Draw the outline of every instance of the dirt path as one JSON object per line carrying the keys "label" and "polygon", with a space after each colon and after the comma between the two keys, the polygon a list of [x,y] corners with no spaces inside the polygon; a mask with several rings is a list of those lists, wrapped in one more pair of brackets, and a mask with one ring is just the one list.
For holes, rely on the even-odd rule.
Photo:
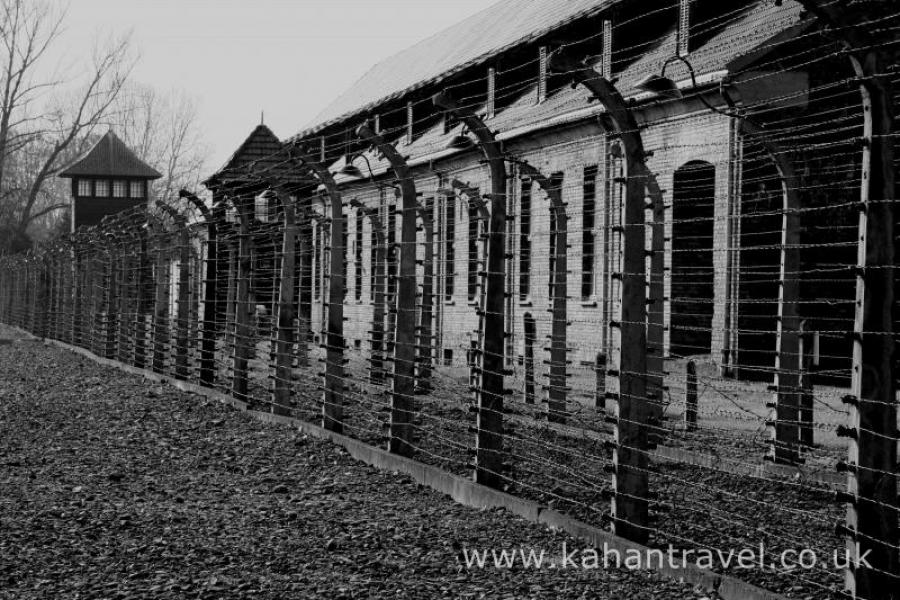
{"label": "dirt path", "polygon": [[525,522],[502,511],[474,511],[396,475],[380,472],[357,462],[331,444],[308,439],[290,428],[263,425],[220,405],[99,366],[73,354],[36,343],[0,344],[0,598],[484,598],[705,598],[705,594],[646,573],[620,570],[465,568],[458,558],[461,549],[544,548],[555,559],[564,540],[570,548],[583,548],[583,543]]}

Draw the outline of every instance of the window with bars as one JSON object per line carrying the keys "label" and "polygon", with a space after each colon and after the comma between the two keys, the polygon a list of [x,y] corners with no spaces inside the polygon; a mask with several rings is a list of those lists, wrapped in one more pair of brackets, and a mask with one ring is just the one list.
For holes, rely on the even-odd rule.
{"label": "window with bars", "polygon": [[531,213],[532,181],[524,178],[521,183],[519,214],[519,222],[520,226],[519,237],[519,301],[525,302],[529,300],[530,294],[531,270]]}
{"label": "window with bars", "polygon": [[268,194],[264,193],[255,197],[254,202],[254,217],[257,221],[264,222],[269,222],[270,211],[269,198]]}
{"label": "window with bars", "polygon": [[321,266],[320,262],[322,253],[322,242],[320,233],[321,229],[318,223],[314,221],[312,225],[312,236],[313,240],[312,247],[312,264],[315,271],[312,281],[312,291],[314,299],[319,301],[320,297],[321,287],[319,280],[321,273]]}
{"label": "window with bars", "polygon": [[598,167],[594,165],[585,167],[583,185],[583,201],[582,254],[581,297],[583,301],[591,301],[595,296],[596,229],[596,204]]}
{"label": "window with bars", "polygon": [[[320,255],[321,269],[320,267],[321,294],[324,298],[328,298],[329,282],[331,260],[330,247],[330,224],[323,224],[320,229],[320,235],[322,251]],[[327,314],[323,314],[323,324],[327,318]],[[327,300],[331,303],[331,298]]]}
{"label": "window with bars", "polygon": [[456,203],[455,196],[446,196],[445,203],[444,234],[445,244],[445,283],[444,287],[445,299],[448,302],[453,300],[455,279],[455,247],[454,243],[455,237],[455,207]]}
{"label": "window with bars", "polygon": [[354,285],[355,299],[358,303],[362,301],[363,277],[363,272],[362,268],[363,260],[363,208],[357,208],[355,222],[354,253],[355,266],[354,275]]}
{"label": "window with bars", "polygon": [[126,181],[120,180],[115,180],[112,185],[113,197],[118,198],[122,198],[126,197],[127,190]]}
{"label": "window with bars", "polygon": [[396,293],[397,283],[396,277],[397,273],[396,231],[397,224],[396,213],[396,206],[393,202],[386,206],[387,214],[386,224],[387,252],[387,292],[392,299]]}
{"label": "window with bars", "polygon": [[376,250],[378,247],[379,242],[375,223],[371,223],[370,236],[370,250],[368,254],[369,270],[368,285],[369,297],[370,303],[374,303],[375,293],[374,285],[378,285],[375,280],[376,269],[381,267],[376,262]]}
{"label": "window with bars", "polygon": [[467,272],[467,297],[470,302],[475,301],[477,297],[478,283],[479,248],[480,226],[480,220],[477,208],[473,204],[470,197],[468,204],[468,249]]}
{"label": "window with bars", "polygon": [[342,256],[341,275],[343,282],[343,299],[346,299],[348,286],[348,264],[350,256],[350,248],[348,247],[349,237],[348,224],[349,220],[345,214],[341,235],[342,245]]}

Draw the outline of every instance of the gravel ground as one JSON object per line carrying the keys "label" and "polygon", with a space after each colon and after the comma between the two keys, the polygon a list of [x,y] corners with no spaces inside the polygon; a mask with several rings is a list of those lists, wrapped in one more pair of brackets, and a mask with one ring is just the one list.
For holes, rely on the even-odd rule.
{"label": "gravel ground", "polygon": [[646,572],[594,569],[467,569],[459,560],[461,548],[543,548],[556,557],[564,541],[573,549],[585,545],[562,534],[537,527],[503,511],[477,511],[460,506],[406,478],[368,468],[329,443],[312,440],[287,427],[263,425],[218,404],[100,366],[71,353],[30,342],[0,345],[0,498],[0,598],[489,598],[705,598],[706,594]]}

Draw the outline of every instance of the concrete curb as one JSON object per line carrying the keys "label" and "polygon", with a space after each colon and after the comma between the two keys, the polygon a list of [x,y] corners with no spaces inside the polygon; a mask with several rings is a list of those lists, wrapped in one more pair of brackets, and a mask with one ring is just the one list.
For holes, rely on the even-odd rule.
{"label": "concrete curb", "polygon": [[[609,532],[582,522],[535,502],[517,497],[482,485],[432,466],[387,451],[299,419],[248,409],[246,403],[214,390],[98,356],[87,350],[57,340],[45,339],[45,344],[76,353],[102,365],[112,367],[155,382],[169,384],[180,390],[215,400],[244,412],[261,422],[291,426],[312,437],[330,441],[342,447],[355,459],[377,468],[406,474],[418,483],[449,496],[462,505],[478,509],[502,508],[529,521],[564,531],[587,542],[593,546],[614,549],[622,554],[638,552],[647,557],[648,547],[636,544]],[[784,596],[760,588],[728,575],[719,574],[698,567],[674,568],[664,564],[652,569],[663,575],[717,592],[723,600],[788,600]]]}

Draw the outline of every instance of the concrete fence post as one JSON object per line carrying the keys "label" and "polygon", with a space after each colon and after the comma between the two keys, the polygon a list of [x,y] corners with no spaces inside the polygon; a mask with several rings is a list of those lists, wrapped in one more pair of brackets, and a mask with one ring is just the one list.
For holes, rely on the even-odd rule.
{"label": "concrete fence post", "polygon": [[[153,291],[152,268],[150,261],[148,237],[149,223],[148,215],[143,225],[138,228],[138,236],[137,295],[137,305],[136,312],[134,365],[139,368],[145,368],[147,364],[147,353],[148,324],[152,321],[149,314],[153,305]],[[76,264],[75,274],[79,269]]]}
{"label": "concrete fence post", "polygon": [[385,378],[384,367],[384,339],[386,276],[385,263],[387,251],[384,227],[378,215],[378,209],[365,206],[357,200],[351,200],[349,205],[360,210],[369,219],[374,239],[372,265],[373,315],[372,319],[371,342],[372,346],[369,361],[369,378],[371,382],[377,383],[383,382]]}
{"label": "concrete fence post", "polygon": [[218,311],[218,221],[222,218],[221,197],[214,197],[213,211],[209,209],[199,197],[183,188],[179,193],[179,197],[188,200],[201,215],[206,226],[206,241],[202,285],[203,293],[199,361],[199,384],[210,388],[215,383],[216,325],[216,315]]}
{"label": "concrete fence post", "polygon": [[299,274],[297,299],[298,305],[297,366],[306,368],[310,363],[310,341],[312,337],[313,267],[312,236],[312,223],[311,208],[307,199],[303,199],[299,214],[298,239]]}
{"label": "concrete fence post", "polygon": [[343,305],[345,290],[343,264],[345,259],[344,234],[346,226],[341,195],[332,175],[324,165],[312,159],[310,154],[305,148],[295,145],[288,152],[291,157],[296,156],[302,163],[304,169],[314,175],[324,186],[330,201],[331,213],[330,226],[330,258],[328,282],[327,315],[327,330],[325,338],[326,362],[324,377],[323,406],[323,427],[331,431],[342,433],[344,424],[343,411],[345,388],[344,349],[345,351]]}
{"label": "concrete fence post", "polygon": [[800,272],[801,268],[800,245],[800,212],[801,204],[799,196],[800,183],[792,162],[780,146],[767,139],[764,131],[744,117],[741,121],[741,128],[749,138],[759,143],[778,171],[782,189],[782,225],[779,267],[779,293],[776,331],[775,396],[775,420],[770,425],[772,446],[766,458],[778,464],[797,464],[799,460],[799,407],[802,393],[800,387],[802,353],[800,344],[801,326],[798,310],[800,295]]}
{"label": "concrete fence post", "polygon": [[237,251],[235,258],[236,270],[234,278],[233,316],[234,320],[232,358],[232,373],[231,392],[234,397],[245,402],[249,401],[248,392],[248,366],[251,349],[252,334],[250,296],[250,282],[252,262],[252,246],[253,242],[250,231],[249,203],[247,197],[235,197],[232,201],[238,217],[237,238],[238,236]]}
{"label": "concrete fence post", "polygon": [[392,144],[386,142],[363,123],[355,132],[358,136],[379,150],[389,162],[399,182],[401,193],[401,232],[399,250],[399,264],[397,288],[395,341],[394,346],[391,414],[389,451],[408,457],[414,453],[414,420],[416,412],[415,400],[416,334],[416,249],[416,221],[418,209],[417,195],[414,179],[405,159]]}
{"label": "concrete fence post", "polygon": [[421,284],[419,322],[417,329],[418,336],[417,347],[417,393],[428,393],[431,389],[431,381],[432,369],[435,358],[435,348],[433,330],[434,274],[434,252],[433,199],[428,199],[425,204],[417,204],[418,215],[421,220],[424,237],[424,251],[422,263],[423,269],[423,279]]}
{"label": "concrete fence post", "polygon": [[623,217],[624,244],[623,249],[621,315],[619,321],[611,323],[613,334],[619,337],[618,352],[614,369],[619,379],[613,461],[613,493],[612,508],[613,530],[617,535],[644,544],[649,538],[649,435],[652,414],[647,393],[647,288],[645,274],[645,199],[649,173],[645,163],[646,155],[636,120],[616,87],[593,69],[570,59],[560,50],[550,56],[549,65],[554,72],[565,74],[590,91],[593,99],[604,105],[615,133],[622,141],[627,168]]}
{"label": "concrete fence post", "polygon": [[[119,288],[119,254],[115,244],[115,239],[112,233],[105,231],[105,246],[106,258],[105,265],[106,269],[104,303],[104,318],[101,356],[111,359],[115,357],[115,350],[117,339],[117,331],[118,317],[117,313]],[[109,224],[105,218],[104,222]]]}
{"label": "concrete fence post", "polygon": [[165,370],[169,323],[168,324],[169,309],[168,305],[169,293],[169,279],[168,274],[167,251],[162,227],[160,227],[153,239],[156,249],[155,282],[153,329],[153,345],[152,370],[162,374]]}
{"label": "concrete fence post", "polygon": [[501,487],[504,480],[503,459],[504,395],[508,392],[504,388],[505,364],[505,316],[506,298],[505,279],[505,251],[507,174],[504,153],[492,130],[469,109],[459,107],[448,93],[439,93],[432,98],[435,106],[452,114],[463,122],[478,139],[478,144],[489,165],[491,189],[490,197],[490,215],[485,275],[484,302],[482,313],[482,347],[480,351],[480,384],[478,389],[475,481],[491,487]]}
{"label": "concrete fence post", "polygon": [[568,358],[567,334],[568,320],[567,308],[568,300],[568,218],[562,196],[561,181],[553,177],[547,177],[531,165],[519,161],[520,174],[538,183],[550,199],[550,209],[555,217],[551,220],[556,224],[555,230],[550,232],[554,242],[553,270],[551,274],[551,327],[547,395],[548,413],[547,417],[550,422],[565,423],[568,414],[567,409],[568,374],[567,370]]}
{"label": "concrete fence post", "polygon": [[185,216],[167,204],[158,201],[157,206],[171,217],[177,232],[178,267],[174,344],[175,350],[175,377],[184,381],[189,378],[190,374],[188,359],[189,327],[190,313],[190,274],[192,258],[190,239],[190,234]]}
{"label": "concrete fence post", "polygon": [[848,426],[839,428],[838,433],[849,441],[846,535],[846,543],[851,561],[865,555],[868,563],[845,571],[847,587],[855,597],[877,600],[889,599],[896,587],[898,573],[900,533],[897,490],[898,446],[894,327],[895,274],[894,201],[895,197],[893,103],[891,76],[879,46],[866,41],[867,50],[859,58],[851,53],[851,60],[860,79],[864,120],[861,195],[859,207],[857,276],[851,392],[845,399],[850,414]]}
{"label": "concrete fence post", "polygon": [[281,258],[276,322],[274,378],[272,397],[272,414],[283,415],[290,415],[290,406],[293,362],[294,358],[295,283],[297,226],[293,200],[285,190],[277,194],[282,207],[283,224]]}

